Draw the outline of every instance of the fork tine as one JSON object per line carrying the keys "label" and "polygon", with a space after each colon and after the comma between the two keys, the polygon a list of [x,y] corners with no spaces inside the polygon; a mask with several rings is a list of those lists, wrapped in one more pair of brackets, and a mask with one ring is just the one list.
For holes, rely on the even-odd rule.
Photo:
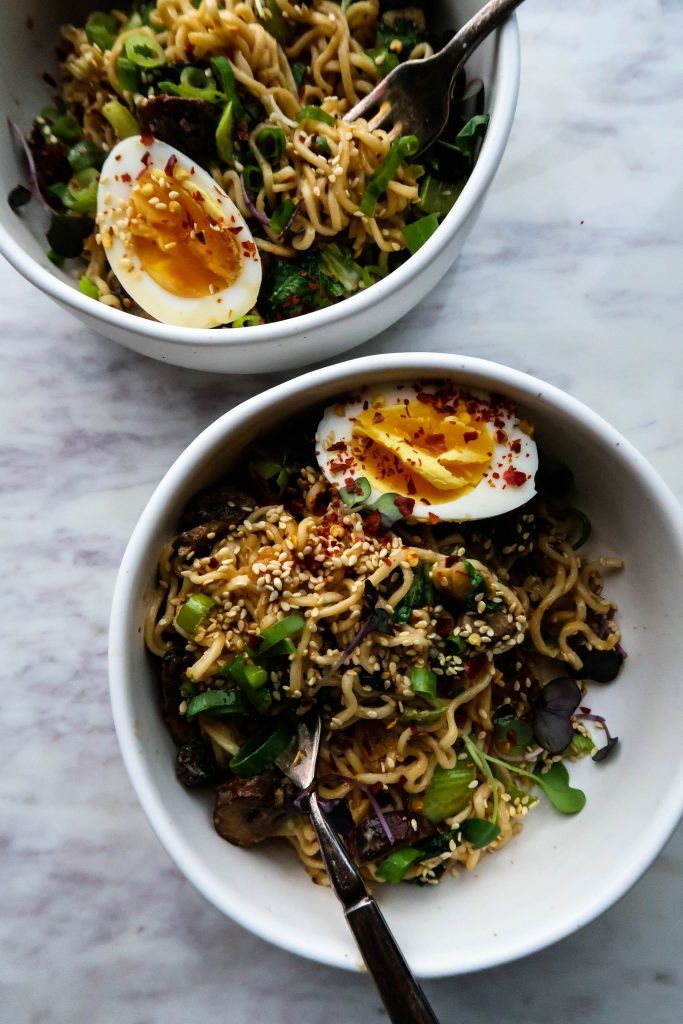
{"label": "fork tine", "polygon": [[368,122],[368,126],[371,131],[373,131],[385,125],[391,113],[391,105],[388,101],[384,101],[377,112]]}
{"label": "fork tine", "polygon": [[351,122],[361,117],[365,118],[373,108],[381,104],[383,98],[386,91],[386,86],[384,82],[380,82],[374,89],[363,98],[349,111],[344,116],[342,120],[346,122]]}

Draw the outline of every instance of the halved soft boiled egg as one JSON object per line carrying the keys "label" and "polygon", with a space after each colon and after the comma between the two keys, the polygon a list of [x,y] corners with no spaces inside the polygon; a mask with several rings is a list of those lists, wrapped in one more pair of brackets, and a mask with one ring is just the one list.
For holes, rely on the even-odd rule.
{"label": "halved soft boiled egg", "polygon": [[136,135],[119,142],[109,154],[103,166],[98,187],[97,212],[98,230],[111,268],[126,292],[143,310],[161,322],[181,326],[207,328],[228,324],[254,307],[262,279],[260,256],[247,224],[230,198],[208,173],[180,151],[160,141]]}
{"label": "halved soft boiled egg", "polygon": [[414,519],[460,521],[482,519],[502,514],[526,503],[536,493],[534,480],[538,467],[538,454],[531,427],[518,419],[514,402],[497,395],[463,389],[455,385],[392,384],[362,388],[344,401],[326,408],[316,434],[316,458],[325,477],[340,488],[352,489],[358,478],[366,478],[371,488],[366,505],[390,491],[411,500],[404,505]]}

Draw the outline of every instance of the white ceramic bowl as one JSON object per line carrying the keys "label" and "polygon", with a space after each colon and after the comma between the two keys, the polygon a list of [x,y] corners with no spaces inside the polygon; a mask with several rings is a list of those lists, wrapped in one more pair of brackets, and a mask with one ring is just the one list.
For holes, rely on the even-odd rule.
{"label": "white ceramic bowl", "polygon": [[[280,370],[322,360],[354,347],[391,325],[425,297],[456,259],[481,210],[486,193],[501,160],[511,129],[518,93],[520,57],[516,20],[512,19],[471,57],[469,75],[484,80],[491,121],[477,164],[458,201],[441,226],[416,255],[381,282],[335,306],[283,322],[249,328],[208,330],[176,327],[147,320],[95,302],[80,293],[73,278],[48,262],[41,212],[25,207],[20,218],[4,202],[0,204],[0,251],[19,272],[94,330],[144,355],[188,368],[233,373]],[[5,116],[14,117],[25,130],[49,98],[49,90],[41,81],[42,72],[54,70],[54,52],[59,24],[98,4],[46,0],[0,4],[0,106],[4,115],[0,120],[0,191],[4,196],[24,177],[9,132],[5,130]],[[440,0],[437,24],[461,24],[481,6],[480,0]],[[33,30],[27,29],[28,18],[33,18]]]}
{"label": "white ceramic bowl", "polygon": [[247,851],[230,846],[214,833],[209,801],[183,789],[173,775],[173,748],[157,708],[156,666],[143,649],[141,630],[146,599],[153,584],[158,551],[173,532],[180,511],[190,495],[223,475],[247,443],[301,409],[369,381],[446,377],[513,397],[536,427],[541,444],[574,467],[578,488],[576,502],[594,522],[593,550],[626,556],[626,570],[609,578],[609,592],[620,604],[620,623],[629,657],[617,683],[592,687],[589,703],[606,717],[622,743],[617,755],[603,766],[588,762],[570,766],[572,777],[588,793],[587,807],[576,817],[562,817],[543,800],[529,817],[523,832],[498,855],[486,857],[475,871],[432,888],[380,887],[379,898],[413,969],[421,976],[441,976],[484,968],[536,951],[584,925],[625,893],[655,857],[677,822],[683,806],[683,703],[680,699],[681,648],[680,609],[683,605],[683,534],[679,505],[644,458],[598,415],[557,389],[523,373],[477,359],[439,354],[397,354],[365,358],[308,373],[248,400],[213,423],[180,456],[160,484],[141,517],[127,549],[115,589],[110,632],[110,671],[112,706],[123,757],[139,799],[157,835],[179,868],[210,901],[245,927],[288,950],[330,964],[357,969],[360,958],[331,891],[313,885],[287,844],[275,842]]}

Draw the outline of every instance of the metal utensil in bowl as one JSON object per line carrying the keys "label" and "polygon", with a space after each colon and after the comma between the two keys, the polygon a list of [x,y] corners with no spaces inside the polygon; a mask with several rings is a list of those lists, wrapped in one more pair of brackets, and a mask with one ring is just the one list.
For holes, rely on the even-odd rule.
{"label": "metal utensil in bowl", "polygon": [[333,888],[340,901],[365,963],[374,980],[390,1019],[395,1024],[439,1024],[424,994],[404,958],[375,900],[368,893],[360,873],[336,833],[323,815],[313,786],[321,732],[320,716],[314,713],[301,721],[296,739],[277,759],[278,766],[302,792],[300,803],[308,812],[316,832],[322,856]]}
{"label": "metal utensil in bowl", "polygon": [[381,127],[394,131],[396,135],[414,135],[419,141],[418,154],[428,147],[443,131],[448,121],[455,80],[469,57],[485,38],[507,18],[523,0],[489,0],[453,37],[442,49],[428,58],[408,61],[399,65],[344,116],[343,121],[351,122],[360,117],[367,118],[373,129]]}

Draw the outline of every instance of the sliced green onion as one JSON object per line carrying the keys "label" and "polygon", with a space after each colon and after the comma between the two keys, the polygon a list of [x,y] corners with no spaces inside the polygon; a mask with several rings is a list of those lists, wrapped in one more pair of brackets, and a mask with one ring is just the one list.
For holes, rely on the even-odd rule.
{"label": "sliced green onion", "polygon": [[62,201],[67,208],[78,213],[92,213],[96,209],[99,178],[99,172],[93,167],[87,167],[80,171],[71,178],[63,196]]}
{"label": "sliced green onion", "polygon": [[259,133],[256,138],[256,144],[261,153],[267,160],[271,161],[279,159],[285,151],[286,147],[286,137],[283,131],[279,128],[267,124]]}
{"label": "sliced green onion", "polygon": [[335,118],[319,106],[312,105],[303,107],[296,115],[296,119],[298,123],[308,120],[318,121],[333,126],[335,125]]}
{"label": "sliced green onion", "polygon": [[431,781],[424,794],[423,815],[433,823],[437,823],[458,813],[466,807],[472,796],[470,785],[477,778],[474,763],[470,759],[458,761],[452,769],[445,769],[440,766],[436,767]]}
{"label": "sliced green onion", "polygon": [[63,255],[51,248],[48,250],[47,255],[48,260],[56,266],[60,268],[63,264],[65,258]]}
{"label": "sliced green onion", "polygon": [[263,657],[270,658],[280,657],[292,655],[296,652],[296,646],[292,640],[286,637],[269,648]]}
{"label": "sliced green onion", "polygon": [[260,315],[256,313],[248,313],[234,320],[231,325],[232,328],[249,327],[258,325],[264,322]]}
{"label": "sliced green onion", "polygon": [[432,213],[425,217],[404,226],[402,230],[403,237],[411,254],[416,253],[427,240],[437,229],[439,225],[438,219],[436,215]]}
{"label": "sliced green onion", "polygon": [[250,708],[245,702],[242,694],[236,691],[208,691],[192,697],[188,702],[186,714],[187,719],[193,719],[197,714],[205,713],[215,717],[235,714],[248,716],[252,713]]}
{"label": "sliced green onion", "polygon": [[416,154],[419,148],[419,141],[417,136],[400,136],[392,142],[386,158],[376,171],[368,178],[363,196],[361,200],[361,212],[368,217],[373,217],[378,199],[386,190],[402,162],[407,158]]}
{"label": "sliced green onion", "polygon": [[366,289],[386,276],[387,271],[377,265],[367,265],[361,269],[361,282]]}
{"label": "sliced green onion", "polygon": [[178,627],[188,634],[193,634],[211,610],[218,603],[215,599],[203,593],[195,593],[190,596],[182,607],[177,613],[175,622]]}
{"label": "sliced green onion", "polygon": [[431,701],[431,707],[406,706],[400,717],[401,723],[428,725],[434,724],[439,721],[443,714],[446,702],[438,698]]}
{"label": "sliced green onion", "polygon": [[158,67],[164,65],[166,61],[165,53],[159,42],[150,35],[142,32],[135,32],[126,38],[124,48],[126,57],[136,66],[146,68]]}
{"label": "sliced green onion", "polygon": [[79,124],[74,118],[67,114],[60,114],[51,124],[52,133],[61,141],[65,143],[72,143],[81,137],[82,132]]}
{"label": "sliced green onion", "polygon": [[329,159],[332,153],[328,138],[323,135],[316,135],[315,140],[315,147],[319,153]]}
{"label": "sliced green onion", "polygon": [[234,165],[235,157],[235,152],[233,140],[233,106],[231,102],[228,102],[224,109],[215,132],[216,149],[220,158],[230,166]]}
{"label": "sliced green onion", "polygon": [[119,100],[112,100],[103,105],[102,109],[102,113],[113,128],[119,140],[135,135],[140,134],[140,128],[138,123],[128,109]]}
{"label": "sliced green onion", "polygon": [[389,74],[399,63],[399,58],[397,54],[386,48],[377,48],[366,52],[371,59],[379,71],[382,78]]}
{"label": "sliced green onion", "polygon": [[120,86],[123,90],[135,93],[140,91],[139,75],[137,66],[130,60],[123,55],[118,58],[116,70]]}
{"label": "sliced green onion", "polygon": [[67,158],[71,167],[74,172],[78,172],[90,167],[93,167],[99,170],[103,164],[105,155],[101,149],[89,140],[85,139],[78,142],[70,148],[67,154]]}
{"label": "sliced green onion", "polygon": [[500,827],[493,822],[486,819],[478,818],[468,818],[460,824],[460,831],[463,837],[476,849],[481,849],[487,846],[497,838],[500,834]]}
{"label": "sliced green onion", "polygon": [[86,36],[89,43],[96,45],[103,51],[110,50],[116,39],[118,32],[118,21],[112,14],[103,12],[95,12],[90,14],[85,23]]}
{"label": "sliced green onion", "polygon": [[363,506],[371,495],[372,489],[370,484],[366,477],[357,477],[351,487],[342,487],[339,491],[339,496],[343,503],[351,508],[355,508]]}
{"label": "sliced green onion", "polygon": [[440,181],[428,175],[424,179],[420,189],[419,206],[425,213],[443,215],[449,212],[464,187],[464,182],[450,183]]}
{"label": "sliced green onion", "polygon": [[397,884],[404,878],[407,872],[414,862],[420,859],[424,855],[422,851],[413,847],[409,846],[392,852],[377,869],[376,874],[390,884]]}
{"label": "sliced green onion", "polygon": [[267,671],[261,667],[253,664],[243,652],[221,670],[220,675],[229,677],[235,682],[243,693],[259,712],[265,712],[270,706],[272,702],[271,692],[264,688],[268,677]]}
{"label": "sliced green onion", "polygon": [[305,625],[305,618],[297,613],[289,615],[270,626],[261,635],[261,641],[256,655],[260,657],[281,641],[291,638],[302,631]]}
{"label": "sliced green onion", "polygon": [[291,65],[291,71],[297,88],[300,87],[308,69],[307,65],[301,62],[297,62]]}
{"label": "sliced green onion", "polygon": [[244,167],[242,174],[245,184],[248,190],[255,193],[259,192],[263,185],[263,176],[259,167],[253,163]]}
{"label": "sliced green onion", "polygon": [[79,281],[79,291],[92,299],[98,300],[100,296],[99,288],[96,283],[85,275],[82,275]]}
{"label": "sliced green onion", "polygon": [[229,763],[230,769],[236,774],[242,777],[250,777],[260,774],[266,769],[271,766],[276,759],[290,744],[294,737],[294,732],[291,726],[282,723],[271,733],[253,738],[244,745],[237,754],[232,757]]}
{"label": "sliced green onion", "polygon": [[280,236],[289,224],[296,210],[296,205],[289,199],[285,199],[279,207],[274,212],[270,219],[269,226],[276,235]]}
{"label": "sliced green onion", "polygon": [[211,59],[210,63],[211,67],[223,93],[228,101],[232,103],[234,117],[238,120],[246,120],[246,113],[237,93],[232,65],[228,58],[222,56],[218,56]]}
{"label": "sliced green onion", "polygon": [[415,694],[427,699],[431,699],[437,697],[436,682],[436,676],[432,671],[426,668],[417,666],[412,668],[410,678],[411,688]]}

